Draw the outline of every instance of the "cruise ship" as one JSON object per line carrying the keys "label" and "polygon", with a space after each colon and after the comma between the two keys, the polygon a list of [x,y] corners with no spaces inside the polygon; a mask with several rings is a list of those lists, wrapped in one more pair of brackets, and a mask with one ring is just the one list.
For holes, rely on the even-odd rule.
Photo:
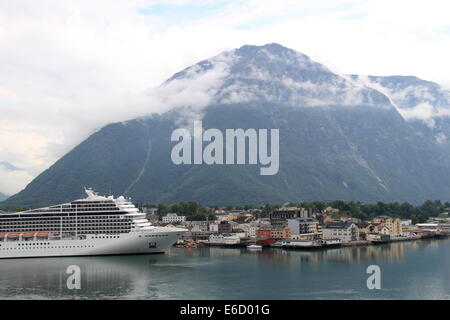
{"label": "cruise ship", "polygon": [[50,257],[131,254],[163,253],[177,241],[187,230],[180,228],[161,227],[153,226],[137,208],[127,199],[122,196],[117,198],[100,196],[91,189],[85,189],[87,197],[64,204],[14,213],[0,214],[0,258]]}

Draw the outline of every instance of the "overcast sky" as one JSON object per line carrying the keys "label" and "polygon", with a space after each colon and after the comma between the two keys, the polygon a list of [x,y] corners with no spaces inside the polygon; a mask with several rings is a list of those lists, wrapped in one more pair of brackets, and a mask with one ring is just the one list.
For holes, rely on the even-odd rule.
{"label": "overcast sky", "polygon": [[415,75],[450,87],[450,25],[448,1],[383,0],[365,1],[358,0],[226,1],[68,0],[0,0],[0,192],[12,194],[22,189],[35,177],[90,134],[109,122],[124,120],[162,110],[163,106],[153,103],[148,90],[158,85],[176,72],[198,61],[246,44],[263,44],[275,42],[304,53],[339,73],[386,75]]}

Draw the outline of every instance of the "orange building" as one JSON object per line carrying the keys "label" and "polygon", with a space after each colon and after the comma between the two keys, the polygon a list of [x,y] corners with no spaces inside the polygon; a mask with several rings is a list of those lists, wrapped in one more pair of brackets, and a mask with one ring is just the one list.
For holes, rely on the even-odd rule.
{"label": "orange building", "polygon": [[256,237],[259,239],[271,239],[271,229],[269,228],[264,228],[256,230]]}

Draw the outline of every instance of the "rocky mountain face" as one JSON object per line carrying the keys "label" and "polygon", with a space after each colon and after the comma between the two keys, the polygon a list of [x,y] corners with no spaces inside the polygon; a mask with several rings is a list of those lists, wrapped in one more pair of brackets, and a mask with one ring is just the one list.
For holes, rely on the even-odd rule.
{"label": "rocky mountain face", "polygon": [[[34,180],[22,191],[3,202],[3,206],[38,206],[69,201],[82,196],[84,186],[92,187],[100,193],[130,196],[134,202],[155,203],[169,203],[186,200],[210,205],[280,203],[292,201],[332,200],[337,199],[369,202],[384,201],[406,201],[417,203],[427,199],[450,200],[449,93],[436,84],[413,77],[365,77],[353,75],[338,75],[305,55],[277,44],[270,44],[263,46],[244,46],[198,63],[176,74],[155,91],[161,101],[174,107],[170,111],[124,122],[110,124],[93,134]],[[176,143],[171,140],[172,131],[183,126],[192,131],[193,120],[202,120],[203,129],[215,128],[224,133],[226,129],[279,129],[279,172],[274,175],[260,175],[260,165],[244,164],[236,165],[174,164],[171,158],[172,149]]]}

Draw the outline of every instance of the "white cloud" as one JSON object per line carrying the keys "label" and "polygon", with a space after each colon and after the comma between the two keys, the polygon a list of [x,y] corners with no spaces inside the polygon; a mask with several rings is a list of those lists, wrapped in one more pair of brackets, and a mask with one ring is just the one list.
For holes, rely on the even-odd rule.
{"label": "white cloud", "polygon": [[419,104],[413,108],[403,109],[399,109],[403,117],[407,120],[413,119],[417,119],[425,121],[429,121],[426,123],[428,124],[432,127],[434,127],[434,122],[432,118],[435,112],[433,106],[428,103],[421,103]]}
{"label": "white cloud", "polygon": [[445,144],[448,140],[446,135],[442,133],[438,133],[435,137],[437,143],[440,144]]}
{"label": "white cloud", "polygon": [[[238,2],[124,0],[83,0],[75,1],[43,0],[38,3],[30,0],[0,0],[0,123],[0,161],[7,161],[24,168],[24,173],[34,177],[95,130],[112,121],[119,121],[164,110],[185,100],[202,105],[208,101],[211,91],[205,95],[201,90],[207,83],[209,90],[214,90],[214,81],[199,83],[197,88],[187,89],[179,96],[170,97],[168,101],[152,95],[151,88],[159,85],[174,73],[196,62],[243,44],[261,44],[276,42],[305,53],[340,73],[377,74],[413,74],[426,79],[450,83],[447,59],[450,54],[448,19],[449,6],[447,1],[369,1],[357,0],[279,1],[257,0]],[[25,186],[26,179],[15,179],[0,172],[0,179],[5,185],[14,186],[14,192]],[[220,72],[208,75],[219,80]],[[0,185],[0,192],[5,192],[7,188]]]}
{"label": "white cloud", "polygon": [[4,194],[8,195],[12,195],[29,183],[33,178],[33,176],[26,172],[21,170],[19,171],[10,171],[0,166],[0,189]]}
{"label": "white cloud", "polygon": [[228,74],[230,66],[235,59],[234,51],[228,51],[209,60],[212,65],[206,70],[201,69],[201,67],[195,65],[186,70],[186,74],[181,78],[175,78],[152,90],[150,96],[159,107],[159,111],[164,111],[173,108],[185,106],[189,106],[194,110],[200,110],[207,105],[211,103],[221,85]]}

